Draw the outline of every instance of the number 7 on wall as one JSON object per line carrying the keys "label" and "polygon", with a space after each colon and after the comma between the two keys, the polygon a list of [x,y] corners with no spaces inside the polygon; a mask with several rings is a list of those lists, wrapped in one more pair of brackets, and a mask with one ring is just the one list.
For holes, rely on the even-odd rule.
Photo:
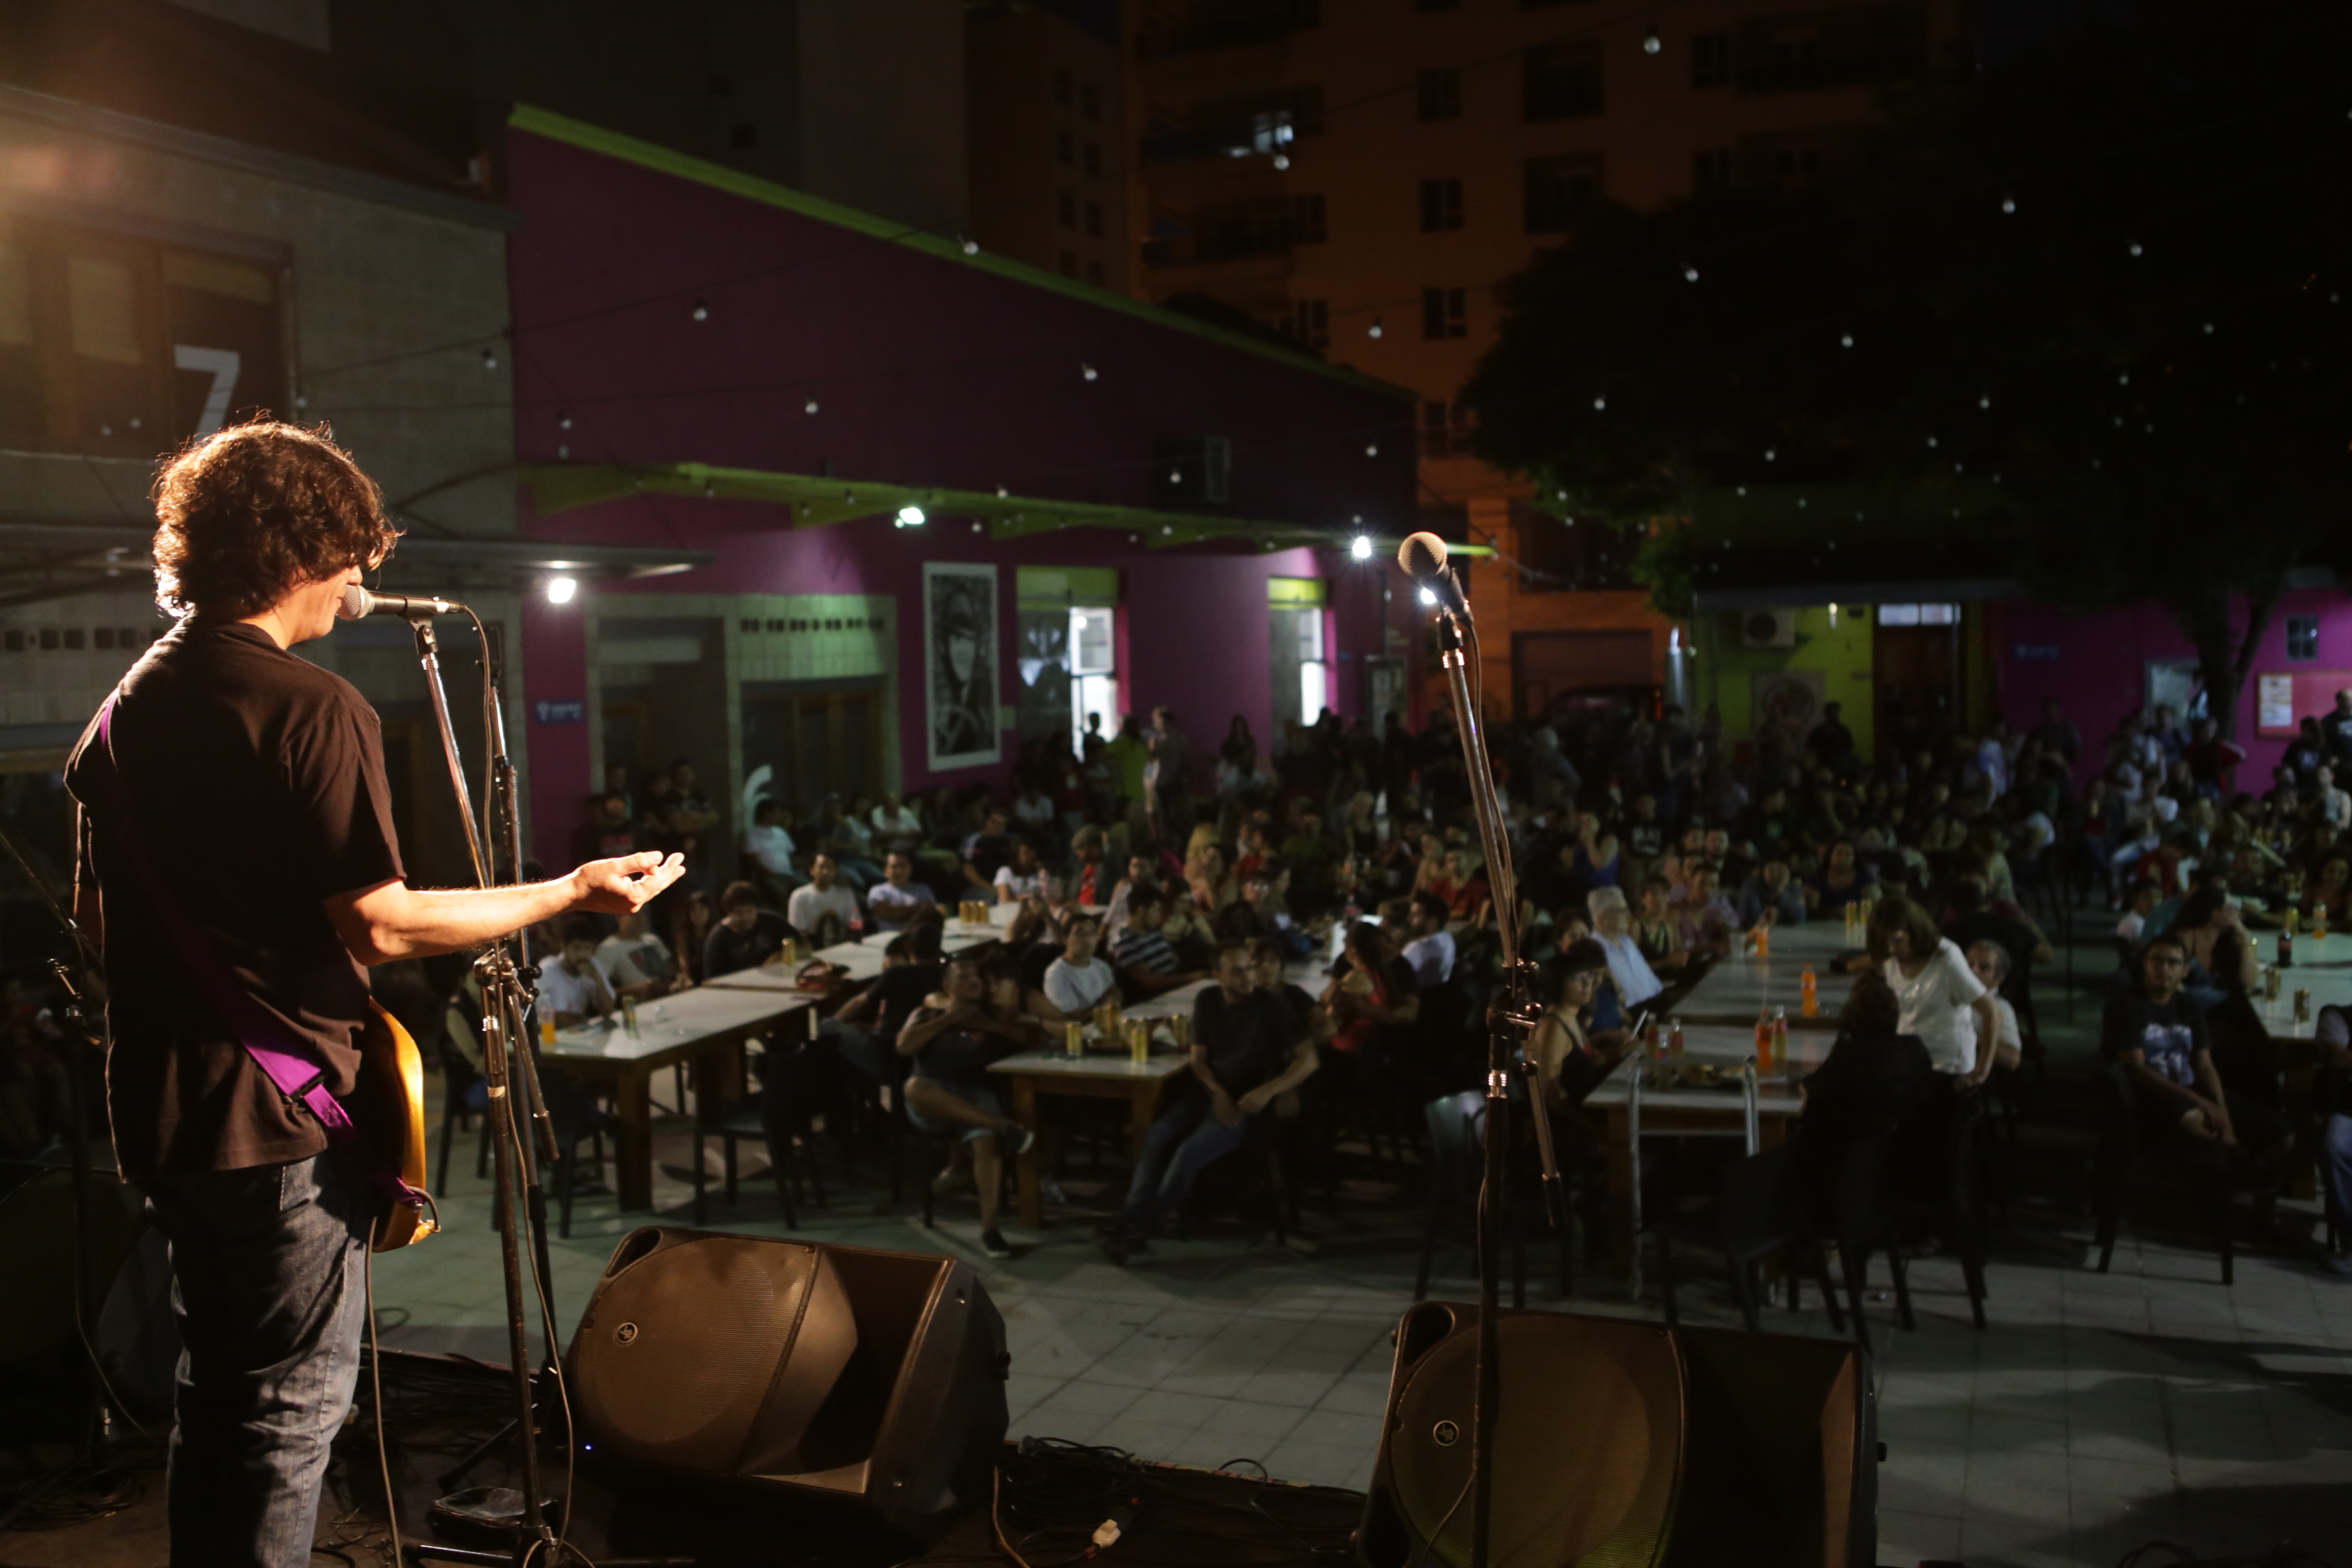
{"label": "number 7 on wall", "polygon": [[173,347],[174,365],[180,370],[208,374],[213,379],[193,435],[201,438],[221,429],[231,405],[235,387],[241,367],[241,356],[237,351],[181,344]]}

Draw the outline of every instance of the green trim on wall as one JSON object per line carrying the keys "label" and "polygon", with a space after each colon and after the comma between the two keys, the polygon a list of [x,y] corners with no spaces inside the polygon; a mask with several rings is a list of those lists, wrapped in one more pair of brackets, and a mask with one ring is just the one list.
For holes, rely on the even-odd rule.
{"label": "green trim on wall", "polygon": [[[1229,519],[1189,513],[686,463],[643,466],[561,463],[518,465],[519,478],[530,486],[537,514],[550,516],[626,496],[646,493],[763,502],[789,508],[793,527],[823,527],[859,519],[897,514],[908,506],[920,508],[930,520],[956,517],[985,522],[992,538],[1001,540],[1077,527],[1126,531],[1149,548],[1164,549],[1215,539],[1249,540],[1265,551],[1288,547],[1341,548],[1352,533],[1286,522]],[[1491,547],[1450,544],[1455,554],[1488,555]],[[1374,538],[1375,552],[1391,554],[1398,541]],[[941,521],[927,521],[925,528],[942,527]]]}
{"label": "green trim on wall", "polygon": [[1016,601],[1021,607],[1045,607],[1080,605],[1115,605],[1121,602],[1118,569],[1101,567],[1019,565],[1016,569]]}
{"label": "green trim on wall", "polygon": [[1095,308],[1109,310],[1274,361],[1294,370],[1319,374],[1358,388],[1408,402],[1419,401],[1416,392],[1257,338],[1215,326],[986,251],[969,253],[953,238],[907,227],[880,216],[615,132],[526,104],[518,104],[509,114],[508,126],[665,174],[1024,284],[1058,293]]}
{"label": "green trim on wall", "polygon": [[1281,607],[1322,607],[1328,601],[1328,585],[1323,579],[1271,576],[1266,580],[1268,605]]}

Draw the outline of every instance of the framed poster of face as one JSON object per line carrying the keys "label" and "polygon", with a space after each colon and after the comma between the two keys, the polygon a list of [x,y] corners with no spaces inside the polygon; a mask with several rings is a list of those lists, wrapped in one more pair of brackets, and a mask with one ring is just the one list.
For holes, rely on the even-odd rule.
{"label": "framed poster of face", "polygon": [[998,678],[998,572],[993,564],[930,562],[923,566],[928,767],[935,772],[993,763],[1002,760]]}

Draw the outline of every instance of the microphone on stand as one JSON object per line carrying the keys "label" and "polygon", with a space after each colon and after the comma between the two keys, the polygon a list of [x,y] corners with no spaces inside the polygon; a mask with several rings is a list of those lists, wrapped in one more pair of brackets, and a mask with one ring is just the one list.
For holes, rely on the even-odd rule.
{"label": "microphone on stand", "polygon": [[1432,605],[1456,617],[1469,619],[1470,612],[1457,580],[1448,567],[1448,549],[1444,541],[1433,532],[1421,531],[1409,535],[1399,547],[1398,563],[1415,585],[1425,604]]}
{"label": "microphone on stand", "polygon": [[468,612],[468,607],[456,601],[430,595],[378,595],[357,584],[348,584],[344,591],[336,614],[340,619],[355,620],[373,615],[394,615],[408,618]]}

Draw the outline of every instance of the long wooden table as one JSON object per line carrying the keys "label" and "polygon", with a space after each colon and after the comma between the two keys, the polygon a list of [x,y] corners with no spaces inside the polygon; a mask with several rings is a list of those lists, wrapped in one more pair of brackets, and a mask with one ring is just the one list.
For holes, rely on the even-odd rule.
{"label": "long wooden table", "polygon": [[[1785,1007],[1791,1030],[1832,1028],[1858,976],[1832,966],[1842,949],[1823,949],[1818,955],[1791,951],[1776,931],[1769,958],[1743,957],[1736,953],[1717,963],[1666,1014],[1709,1025],[1752,1024],[1759,1008]],[[1809,963],[1815,973],[1817,1014],[1808,1018],[1802,1012],[1801,977]]]}
{"label": "long wooden table", "polygon": [[689,1063],[693,1074],[697,1116],[707,1122],[716,1121],[742,1082],[741,1048],[749,1041],[772,1033],[798,1013],[812,1028],[816,1017],[812,995],[795,991],[707,985],[641,1005],[634,1034],[614,1022],[558,1031],[553,1046],[540,1045],[540,1061],[614,1095],[619,1124],[617,1159],[620,1205],[624,1210],[650,1208],[652,1202],[652,1146],[649,1084],[654,1073],[680,1062]]}
{"label": "long wooden table", "polygon": [[[1637,1063],[1629,1056],[1585,1098],[1584,1107],[1605,1114],[1610,1181],[1607,1241],[1612,1268],[1622,1275],[1631,1272],[1634,1253],[1633,1194],[1633,1132],[1630,1077]],[[1735,1080],[1729,1089],[1644,1089],[1641,1098],[1642,1134],[1681,1132],[1724,1134],[1742,1130],[1746,1105]],[[1685,1059],[1736,1067],[1754,1056],[1754,1028],[1685,1024]],[[1766,1148],[1780,1144],[1802,1101],[1788,1082],[1784,1068],[1777,1068],[1759,1082],[1759,1138]],[[1789,1052],[1800,1077],[1820,1067],[1833,1041],[1819,1033],[1800,1034],[1791,1029]]]}

